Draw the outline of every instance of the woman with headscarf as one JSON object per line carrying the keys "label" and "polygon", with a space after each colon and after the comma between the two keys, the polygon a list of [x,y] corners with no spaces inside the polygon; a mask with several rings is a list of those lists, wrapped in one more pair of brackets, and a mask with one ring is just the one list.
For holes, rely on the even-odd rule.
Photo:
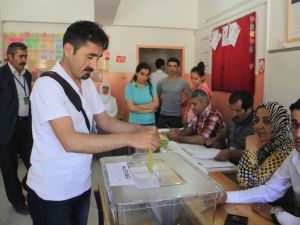
{"label": "woman with headscarf", "polygon": [[[271,177],[276,170],[280,167],[282,163],[292,150],[294,147],[292,136],[290,131],[291,125],[290,118],[287,110],[281,105],[275,102],[268,102],[260,105],[256,108],[253,122],[254,124],[254,134],[247,137],[246,140],[246,148],[239,162],[237,178],[239,187],[242,189],[246,189],[265,184]],[[292,201],[291,208],[294,201],[291,198],[291,191],[282,200],[278,201],[285,204],[289,201]]]}
{"label": "woman with headscarf", "polygon": [[105,106],[106,113],[110,116],[115,118],[116,117],[117,117],[118,112],[118,108],[117,104],[116,99],[115,97],[111,96],[111,89],[109,84],[105,82],[102,82],[100,86],[100,96]]}

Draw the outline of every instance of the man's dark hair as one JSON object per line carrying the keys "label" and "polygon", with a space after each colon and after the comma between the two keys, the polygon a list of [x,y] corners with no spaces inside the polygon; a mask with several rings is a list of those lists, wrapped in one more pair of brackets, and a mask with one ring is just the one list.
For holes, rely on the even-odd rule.
{"label": "man's dark hair", "polygon": [[8,54],[13,56],[15,55],[17,50],[19,49],[24,51],[27,50],[27,46],[23,43],[19,42],[14,42],[10,44],[9,45],[7,49],[7,56]]}
{"label": "man's dark hair", "polygon": [[98,24],[94,22],[88,21],[77,21],[69,26],[66,31],[63,38],[63,45],[67,44],[65,43],[70,43],[74,48],[74,54],[75,54],[77,50],[88,42],[91,42],[99,46],[103,47],[103,50],[106,50],[108,48],[109,40],[106,34]]}
{"label": "man's dark hair", "polygon": [[246,110],[251,107],[252,109],[254,101],[252,94],[246,91],[236,91],[232,93],[229,98],[229,104],[233,104],[240,100],[241,100],[242,104],[242,109]]}
{"label": "man's dark hair", "polygon": [[203,99],[208,101],[209,100],[208,96],[206,92],[200,89],[197,89],[193,91],[192,92],[190,95],[189,99],[197,98],[198,99]]}
{"label": "man's dark hair", "polygon": [[174,62],[177,63],[178,67],[180,66],[180,62],[177,58],[173,57],[172,57],[168,59],[167,64],[170,62]]}
{"label": "man's dark hair", "polygon": [[300,100],[299,98],[296,102],[291,104],[290,107],[290,111],[292,112],[294,110],[300,110]]}
{"label": "man's dark hair", "polygon": [[157,69],[161,69],[163,65],[164,66],[165,65],[165,61],[163,59],[159,58],[155,61],[155,65]]}

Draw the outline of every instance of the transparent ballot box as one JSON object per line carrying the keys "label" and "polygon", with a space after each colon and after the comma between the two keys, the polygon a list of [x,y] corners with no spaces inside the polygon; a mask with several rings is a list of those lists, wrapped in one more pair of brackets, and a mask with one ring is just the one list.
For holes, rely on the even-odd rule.
{"label": "transparent ballot box", "polygon": [[163,153],[158,153],[153,155],[153,170],[148,170],[146,156],[147,155],[139,153],[130,156],[110,157],[100,158],[102,173],[102,181],[106,191],[112,219],[114,224],[135,225],[140,224],[159,225],[188,224],[213,225],[214,215],[216,204],[216,200],[223,192],[223,188],[200,169],[176,152],[167,152]]}

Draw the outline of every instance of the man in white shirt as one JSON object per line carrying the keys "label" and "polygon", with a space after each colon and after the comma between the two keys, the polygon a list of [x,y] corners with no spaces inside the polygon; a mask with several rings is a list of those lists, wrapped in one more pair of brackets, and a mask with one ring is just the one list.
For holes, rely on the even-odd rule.
{"label": "man in white shirt", "polygon": [[[32,122],[34,143],[31,158],[31,166],[28,175],[27,183],[30,188],[27,195],[29,209],[34,225],[87,225],[90,200],[91,185],[90,168],[93,153],[99,153],[118,148],[128,146],[141,149],[156,149],[159,145],[159,137],[155,127],[143,127],[120,121],[111,117],[105,112],[105,108],[93,82],[89,77],[91,72],[96,68],[97,61],[107,47],[109,42],[106,34],[96,23],[88,21],[78,21],[68,27],[63,38],[63,45],[64,55],[62,61],[57,63],[52,70],[69,84],[79,96],[86,115],[84,117],[82,112],[77,110],[66,95],[61,85],[55,80],[50,77],[42,77],[36,80],[31,96],[32,108]],[[105,135],[91,134],[87,124],[92,124],[93,119],[100,128],[113,134]]]}
{"label": "man in white shirt", "polygon": [[[168,77],[168,73],[167,75],[164,71],[165,67],[165,61],[163,59],[159,58],[155,61],[155,65],[157,69],[157,70],[151,74],[151,82],[154,87],[157,88],[157,85],[159,81],[167,77]],[[155,119],[157,123],[159,116],[160,112],[160,108],[161,102],[160,102],[159,106],[156,111],[155,114]]]}
{"label": "man in white shirt", "polygon": [[157,70],[151,74],[151,82],[154,87],[157,88],[157,83],[164,78],[168,77],[168,73],[167,75],[164,71],[165,67],[165,61],[163,59],[159,58],[155,61],[155,65],[157,69]]}
{"label": "man in white shirt", "polygon": [[[246,190],[240,191],[228,192],[217,202],[221,203],[225,201],[227,203],[264,203],[273,202],[283,196],[291,186],[294,190],[298,206],[300,202],[300,98],[299,100],[290,106],[292,126],[292,132],[295,142],[296,149],[293,150],[280,167],[266,184]],[[252,207],[254,211],[267,218],[272,219],[274,223],[284,225],[300,225],[300,218],[292,215],[279,207],[273,207],[267,204],[254,204]],[[299,217],[299,207],[296,213]]]}

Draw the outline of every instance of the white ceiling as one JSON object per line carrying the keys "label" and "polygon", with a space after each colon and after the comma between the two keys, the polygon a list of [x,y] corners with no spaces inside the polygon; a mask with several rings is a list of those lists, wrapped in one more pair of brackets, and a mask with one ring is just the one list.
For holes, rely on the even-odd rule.
{"label": "white ceiling", "polygon": [[115,17],[117,13],[118,8],[121,0],[95,0],[95,21],[101,25],[107,26],[112,25]]}

